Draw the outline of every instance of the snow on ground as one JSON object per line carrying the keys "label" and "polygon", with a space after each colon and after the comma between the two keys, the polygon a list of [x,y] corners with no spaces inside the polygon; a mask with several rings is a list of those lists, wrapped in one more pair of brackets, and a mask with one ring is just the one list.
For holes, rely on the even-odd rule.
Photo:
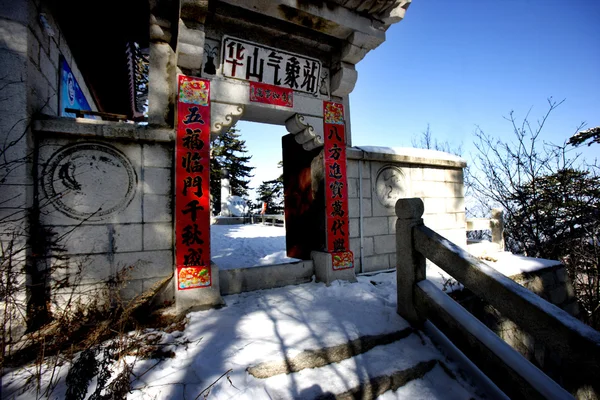
{"label": "snow on ground", "polygon": [[244,225],[211,225],[211,259],[221,269],[229,269],[285,263],[299,261],[298,259],[286,257],[285,228],[281,227],[258,224],[248,224]]}
{"label": "snow on ground", "polygon": [[[232,295],[223,297],[227,306],[221,309],[189,313],[189,323],[183,332],[163,333],[161,343],[174,352],[176,357],[162,360],[138,360],[133,371],[131,399],[194,399],[203,390],[228,370],[231,383],[223,377],[211,390],[209,399],[310,399],[321,393],[341,393],[350,389],[368,376],[377,376],[406,368],[425,360],[442,360],[459,376],[455,366],[422,333],[414,333],[398,342],[385,346],[379,346],[359,356],[317,369],[306,369],[293,374],[276,376],[266,379],[256,379],[246,372],[247,367],[264,361],[290,358],[302,351],[337,345],[362,336],[395,332],[408,327],[408,323],[396,314],[396,273],[382,273],[369,277],[358,277],[358,283],[334,282],[329,288],[320,282]],[[394,392],[386,393],[381,399],[409,398],[414,399],[462,399],[479,398],[474,388],[462,381],[453,381],[441,368],[436,367],[423,378],[412,382]],[[31,399],[34,393],[28,392],[9,395],[23,385],[28,376],[22,369],[3,376],[3,392],[11,399]],[[53,398],[64,398],[65,387],[61,382],[54,391]],[[67,372],[62,369],[63,381]]]}

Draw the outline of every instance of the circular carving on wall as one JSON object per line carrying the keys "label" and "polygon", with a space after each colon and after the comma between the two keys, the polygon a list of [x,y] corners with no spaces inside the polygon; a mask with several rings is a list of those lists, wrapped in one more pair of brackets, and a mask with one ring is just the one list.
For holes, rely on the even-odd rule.
{"label": "circular carving on wall", "polygon": [[135,195],[137,184],[137,176],[131,163],[127,157],[114,147],[102,143],[86,142],[66,146],[53,154],[43,172],[43,188],[47,197],[54,206],[63,213],[75,219],[94,221],[103,220],[127,207]]}
{"label": "circular carving on wall", "polygon": [[399,168],[392,166],[386,166],[379,170],[376,178],[375,187],[376,194],[379,201],[382,205],[388,208],[393,208],[396,202],[399,198],[406,197],[407,191],[407,185],[404,172]]}

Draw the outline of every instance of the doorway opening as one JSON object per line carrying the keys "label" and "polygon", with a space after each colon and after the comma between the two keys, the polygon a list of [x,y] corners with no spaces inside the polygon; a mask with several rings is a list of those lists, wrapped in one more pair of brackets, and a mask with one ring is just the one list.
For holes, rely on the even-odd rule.
{"label": "doorway opening", "polygon": [[211,148],[211,193],[213,209],[213,217],[211,221],[211,258],[222,270],[273,265],[296,262],[301,259],[288,256],[286,245],[286,235],[284,191],[284,173],[282,153],[282,138],[286,127],[245,121],[241,121],[213,141]]}

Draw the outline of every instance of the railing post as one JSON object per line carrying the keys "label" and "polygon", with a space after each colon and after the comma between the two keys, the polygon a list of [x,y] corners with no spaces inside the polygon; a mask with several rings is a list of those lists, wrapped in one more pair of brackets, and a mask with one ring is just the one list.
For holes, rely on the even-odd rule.
{"label": "railing post", "polygon": [[413,229],[418,226],[423,226],[423,221],[422,217],[424,210],[423,200],[417,198],[412,198],[408,199],[399,199],[396,204],[395,211],[398,218],[396,224],[396,260],[397,278],[397,310],[398,314],[413,324],[419,325],[424,321],[419,317],[414,305],[414,292],[415,284],[420,281],[425,279],[425,258],[414,248],[414,238]]}
{"label": "railing post", "polygon": [[495,208],[491,210],[491,215],[490,226],[492,234],[492,242],[498,245],[500,251],[505,251],[505,246],[503,234],[504,230],[504,225],[503,210],[499,208]]}

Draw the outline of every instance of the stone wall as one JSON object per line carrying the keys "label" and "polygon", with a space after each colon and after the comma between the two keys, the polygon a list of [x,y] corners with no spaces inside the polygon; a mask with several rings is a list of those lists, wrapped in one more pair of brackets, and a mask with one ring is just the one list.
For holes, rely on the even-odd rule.
{"label": "stone wall", "polygon": [[[39,202],[45,206],[40,216],[41,225],[60,239],[61,252],[50,251],[45,265],[56,262],[57,256],[66,257],[68,267],[56,270],[55,278],[69,278],[72,284],[77,277],[77,272],[80,267],[82,292],[99,286],[108,281],[120,271],[128,269],[129,284],[120,291],[124,298],[131,298],[173,273],[172,175],[173,149],[172,131],[152,129],[123,123],[111,123],[102,121],[79,124],[66,120],[37,121],[35,128],[40,143],[38,170],[41,178],[38,186]],[[109,131],[114,136],[102,139],[101,130]]]}
{"label": "stone wall", "polygon": [[[392,154],[389,149],[364,151],[355,147],[347,150],[348,166],[347,170],[350,223],[350,247],[355,257],[356,272],[366,272],[396,268],[396,258],[395,224],[397,219],[394,212],[394,205],[398,198],[421,197],[425,204],[424,220],[426,225],[455,243],[461,245],[466,245],[466,230],[463,179],[463,169],[467,164],[459,158],[451,155],[433,151],[419,150],[417,156],[414,150]],[[365,264],[361,265],[361,230],[362,232],[362,259]]]}

